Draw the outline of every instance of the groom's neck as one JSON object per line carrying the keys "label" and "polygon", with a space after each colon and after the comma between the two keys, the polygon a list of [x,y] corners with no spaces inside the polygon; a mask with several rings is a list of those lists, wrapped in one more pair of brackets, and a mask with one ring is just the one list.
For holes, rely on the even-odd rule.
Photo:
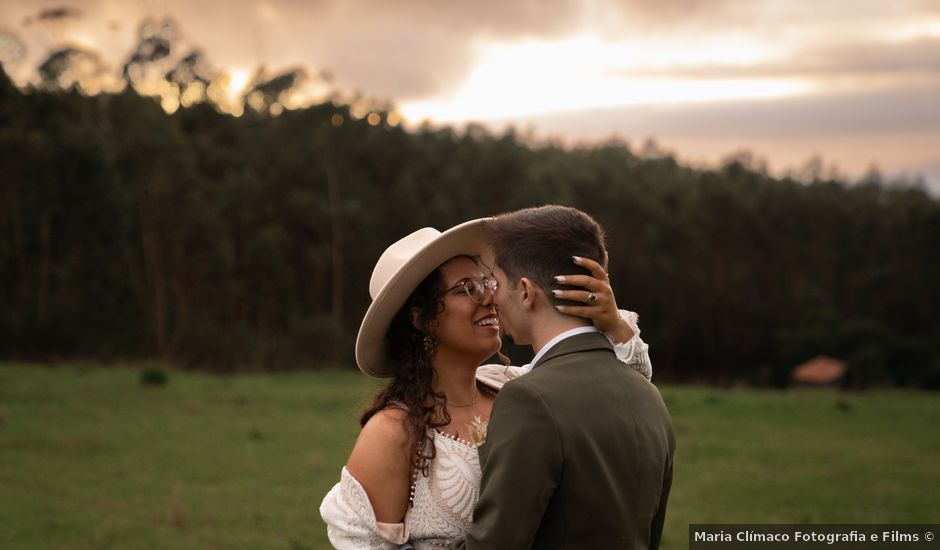
{"label": "groom's neck", "polygon": [[545,311],[535,315],[532,325],[532,344],[533,352],[537,354],[547,343],[560,334],[569,330],[580,327],[590,326],[591,322],[585,319],[559,313],[553,309],[552,311]]}

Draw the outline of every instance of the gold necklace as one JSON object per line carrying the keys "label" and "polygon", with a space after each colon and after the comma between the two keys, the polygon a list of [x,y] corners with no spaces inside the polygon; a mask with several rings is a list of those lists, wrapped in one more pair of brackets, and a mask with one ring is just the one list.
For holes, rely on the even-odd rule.
{"label": "gold necklace", "polygon": [[447,404],[448,407],[459,408],[466,408],[474,405],[480,401],[481,393],[478,388],[476,394],[470,402],[463,404],[455,404],[448,401]]}

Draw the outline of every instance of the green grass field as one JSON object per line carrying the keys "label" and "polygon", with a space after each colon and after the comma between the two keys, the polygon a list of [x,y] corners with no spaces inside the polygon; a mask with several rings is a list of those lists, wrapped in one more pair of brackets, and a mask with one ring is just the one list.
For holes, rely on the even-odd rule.
{"label": "green grass field", "polygon": [[[119,368],[26,366],[0,363],[0,548],[117,548],[121,549],[232,548],[330,548],[317,510],[322,497],[336,480],[357,432],[357,414],[377,386],[358,371],[226,376],[171,372],[166,387],[141,386],[138,371]],[[940,395],[920,392],[891,391],[845,394],[818,389],[782,392],[668,386],[661,389],[674,418],[678,444],[675,480],[670,500],[664,543],[666,548],[687,548],[688,523],[940,523]]]}

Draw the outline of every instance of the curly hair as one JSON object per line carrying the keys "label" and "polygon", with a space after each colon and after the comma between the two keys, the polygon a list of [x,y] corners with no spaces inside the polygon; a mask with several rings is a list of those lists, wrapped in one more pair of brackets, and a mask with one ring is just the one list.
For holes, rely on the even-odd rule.
{"label": "curly hair", "polygon": [[[446,409],[446,395],[433,391],[435,373],[432,363],[433,350],[425,349],[425,337],[433,333],[438,314],[443,310],[444,305],[440,295],[443,291],[443,280],[439,269],[435,269],[417,287],[394,317],[386,336],[390,356],[396,365],[394,376],[388,386],[381,390],[359,421],[363,427],[377,412],[392,406],[403,406],[406,410],[406,423],[411,435],[412,445],[411,454],[414,458],[415,465],[425,476],[429,475],[430,465],[436,455],[436,451],[429,429],[447,425],[451,421]],[[420,312],[417,329],[411,322],[411,308],[418,308]],[[439,422],[433,422],[436,410],[443,411]]]}

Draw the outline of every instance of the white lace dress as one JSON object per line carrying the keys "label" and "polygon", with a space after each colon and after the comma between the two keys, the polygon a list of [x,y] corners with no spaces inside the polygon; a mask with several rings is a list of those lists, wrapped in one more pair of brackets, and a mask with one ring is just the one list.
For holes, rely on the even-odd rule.
{"label": "white lace dress", "polygon": [[[327,494],[320,506],[320,514],[326,523],[330,541],[338,550],[388,550],[413,547],[417,550],[429,550],[447,547],[451,542],[464,536],[471,524],[473,508],[478,498],[481,474],[477,449],[472,443],[431,430],[437,455],[429,467],[429,476],[417,474],[412,487],[412,502],[402,523],[391,524],[378,522],[364,488],[344,467],[339,482]],[[628,343],[613,345],[620,360],[650,379],[652,372],[647,345],[640,339],[636,313],[621,310],[621,315],[633,328],[635,335]],[[506,382],[522,375],[528,370],[524,367],[508,367],[501,365],[483,365],[477,369],[477,381],[496,391]]]}

